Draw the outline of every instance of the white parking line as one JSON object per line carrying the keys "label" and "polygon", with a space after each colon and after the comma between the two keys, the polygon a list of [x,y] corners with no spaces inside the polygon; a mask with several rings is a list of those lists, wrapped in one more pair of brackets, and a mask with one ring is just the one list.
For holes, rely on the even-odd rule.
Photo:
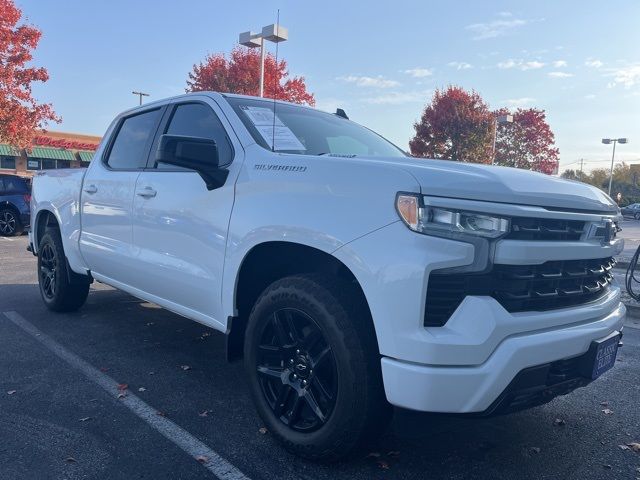
{"label": "white parking line", "polygon": [[12,242],[14,240],[8,237],[0,236],[0,240]]}
{"label": "white parking line", "polygon": [[[199,459],[201,464],[221,480],[250,480],[242,472],[188,432],[165,417],[158,415],[156,410],[147,404],[134,394],[127,392],[126,396],[122,398],[118,402],[130,409],[132,412],[189,455],[195,460]],[[7,318],[46,347],[57,356],[82,373],[90,380],[102,388],[108,393],[113,396],[118,393],[117,382],[62,346],[42,332],[15,311],[3,312]]]}

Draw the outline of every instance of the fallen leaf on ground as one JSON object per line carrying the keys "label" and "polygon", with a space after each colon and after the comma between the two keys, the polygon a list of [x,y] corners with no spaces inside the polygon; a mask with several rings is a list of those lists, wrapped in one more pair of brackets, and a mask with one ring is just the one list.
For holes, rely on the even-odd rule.
{"label": "fallen leaf on ground", "polygon": [[611,465],[607,464],[603,464],[603,467],[606,469],[611,469],[612,467]]}
{"label": "fallen leaf on ground", "polygon": [[378,460],[377,463],[378,467],[384,470],[388,470],[390,468],[388,463],[387,462],[383,460]]}
{"label": "fallen leaf on ground", "polygon": [[121,392],[121,394],[120,392],[117,396],[118,399],[125,398],[126,396],[126,394]]}
{"label": "fallen leaf on ground", "polygon": [[154,324],[154,322],[150,322],[146,323],[146,326],[153,326]]}
{"label": "fallen leaf on ground", "polygon": [[613,414],[613,411],[608,408],[604,408],[606,409],[602,409],[602,412],[607,415]]}
{"label": "fallen leaf on ground", "polygon": [[201,455],[195,457],[196,460],[201,463],[205,463],[208,462],[208,457]]}
{"label": "fallen leaf on ground", "polygon": [[260,434],[264,434],[263,435],[267,433],[267,429],[264,427],[262,427],[258,430]]}
{"label": "fallen leaf on ground", "polygon": [[192,368],[188,365],[181,365],[180,368],[185,371],[189,370]]}
{"label": "fallen leaf on ground", "polygon": [[382,455],[378,452],[371,452],[365,457],[368,458],[378,458]]}
{"label": "fallen leaf on ground", "polygon": [[124,383],[117,385],[117,389],[122,392],[128,389],[128,384]]}
{"label": "fallen leaf on ground", "polygon": [[630,450],[630,447],[626,445],[618,445],[618,447],[622,450]]}
{"label": "fallen leaf on ground", "polygon": [[91,417],[83,417],[85,418],[80,418],[79,421],[81,422],[85,422],[91,419]]}
{"label": "fallen leaf on ground", "polygon": [[77,460],[75,458],[71,457],[67,457],[65,460],[65,462],[70,463],[77,463]]}
{"label": "fallen leaf on ground", "polygon": [[166,412],[160,411],[156,411],[156,414],[163,417],[166,417]]}
{"label": "fallen leaf on ground", "polygon": [[399,457],[400,453],[399,451],[390,451],[386,454],[391,458],[395,458]]}
{"label": "fallen leaf on ground", "polygon": [[530,447],[530,450],[534,453],[540,453],[541,449],[540,447]]}
{"label": "fallen leaf on ground", "polygon": [[139,387],[138,390],[139,392],[143,392],[147,390],[146,389],[145,387]]}
{"label": "fallen leaf on ground", "polygon": [[565,420],[558,418],[557,417],[554,421],[554,425],[558,426],[562,426],[566,424]]}
{"label": "fallen leaf on ground", "polygon": [[640,443],[636,442],[631,442],[633,443],[627,443],[629,444],[625,445],[635,452],[640,453]]}
{"label": "fallen leaf on ground", "polygon": [[608,401],[607,401],[600,402],[600,405],[606,407],[610,406],[609,405],[609,402]]}
{"label": "fallen leaf on ground", "polygon": [[212,412],[209,410],[205,410],[199,413],[200,418],[201,417],[207,417],[209,412]]}
{"label": "fallen leaf on ground", "polygon": [[7,391],[7,393],[8,395],[12,395],[16,393],[18,391],[16,390],[11,390]]}

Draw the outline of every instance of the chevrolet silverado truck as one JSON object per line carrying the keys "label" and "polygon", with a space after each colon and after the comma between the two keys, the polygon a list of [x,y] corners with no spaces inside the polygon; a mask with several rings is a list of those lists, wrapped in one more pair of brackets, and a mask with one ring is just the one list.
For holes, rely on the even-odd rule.
{"label": "chevrolet silverado truck", "polygon": [[347,456],[386,427],[394,406],[418,411],[481,415],[505,413],[537,405],[586,385],[614,365],[626,311],[611,272],[624,241],[616,236],[619,208],[605,193],[591,186],[519,169],[411,157],[376,133],[349,120],[341,109],[335,115],[280,101],[211,92],[198,92],[148,104],[122,113],[110,125],[88,168],[37,172],[32,190],[30,248],[36,256],[40,291],[45,305],[54,312],[76,310],[86,301],[91,281],[101,282],[225,333],[228,359],[243,359],[253,400],[268,430],[292,452],[310,459],[331,460]]}

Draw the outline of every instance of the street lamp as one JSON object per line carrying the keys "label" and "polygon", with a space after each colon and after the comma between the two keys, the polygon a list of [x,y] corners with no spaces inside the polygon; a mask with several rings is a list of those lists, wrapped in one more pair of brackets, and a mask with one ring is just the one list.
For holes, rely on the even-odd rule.
{"label": "street lamp", "polygon": [[493,136],[492,159],[492,165],[494,164],[495,160],[496,145],[497,133],[497,129],[499,124],[513,123],[513,116],[509,114],[502,115],[498,115],[494,117],[494,129]]}
{"label": "street lamp", "polygon": [[132,91],[132,94],[140,96],[139,97],[139,104],[141,107],[142,103],[142,98],[143,96],[147,97],[151,95],[150,94],[142,92],[134,91]]}
{"label": "street lamp", "polygon": [[264,42],[265,40],[277,43],[288,40],[288,30],[277,23],[263,27],[261,33],[256,34],[251,31],[240,33],[238,43],[249,48],[255,48],[260,47],[261,51],[260,56],[260,79],[259,96],[264,97],[264,71],[265,51]]}
{"label": "street lamp", "polygon": [[602,143],[607,145],[613,143],[613,150],[610,171],[610,175],[608,191],[608,195],[611,196],[613,169],[615,155],[616,143],[625,144],[629,142],[628,138],[621,138],[615,139],[607,138],[603,138]]}

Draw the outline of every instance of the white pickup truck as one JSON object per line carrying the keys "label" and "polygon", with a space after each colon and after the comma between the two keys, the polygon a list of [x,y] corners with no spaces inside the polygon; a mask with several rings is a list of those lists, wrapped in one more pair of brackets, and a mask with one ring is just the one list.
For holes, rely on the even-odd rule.
{"label": "white pickup truck", "polygon": [[53,311],[73,311],[83,304],[94,279],[225,333],[229,359],[243,358],[256,407],[270,432],[290,450],[308,458],[329,460],[346,456],[386,426],[394,406],[421,411],[491,415],[538,405],[588,383],[614,365],[626,311],[610,271],[624,241],[616,237],[618,208],[606,194],[588,185],[516,169],[412,158],[375,133],[347,119],[343,111],[332,114],[297,105],[244,96],[204,92],[159,101],[122,113],[113,121],[88,168],[39,172],[32,187],[30,248],[37,256],[41,299]]}

